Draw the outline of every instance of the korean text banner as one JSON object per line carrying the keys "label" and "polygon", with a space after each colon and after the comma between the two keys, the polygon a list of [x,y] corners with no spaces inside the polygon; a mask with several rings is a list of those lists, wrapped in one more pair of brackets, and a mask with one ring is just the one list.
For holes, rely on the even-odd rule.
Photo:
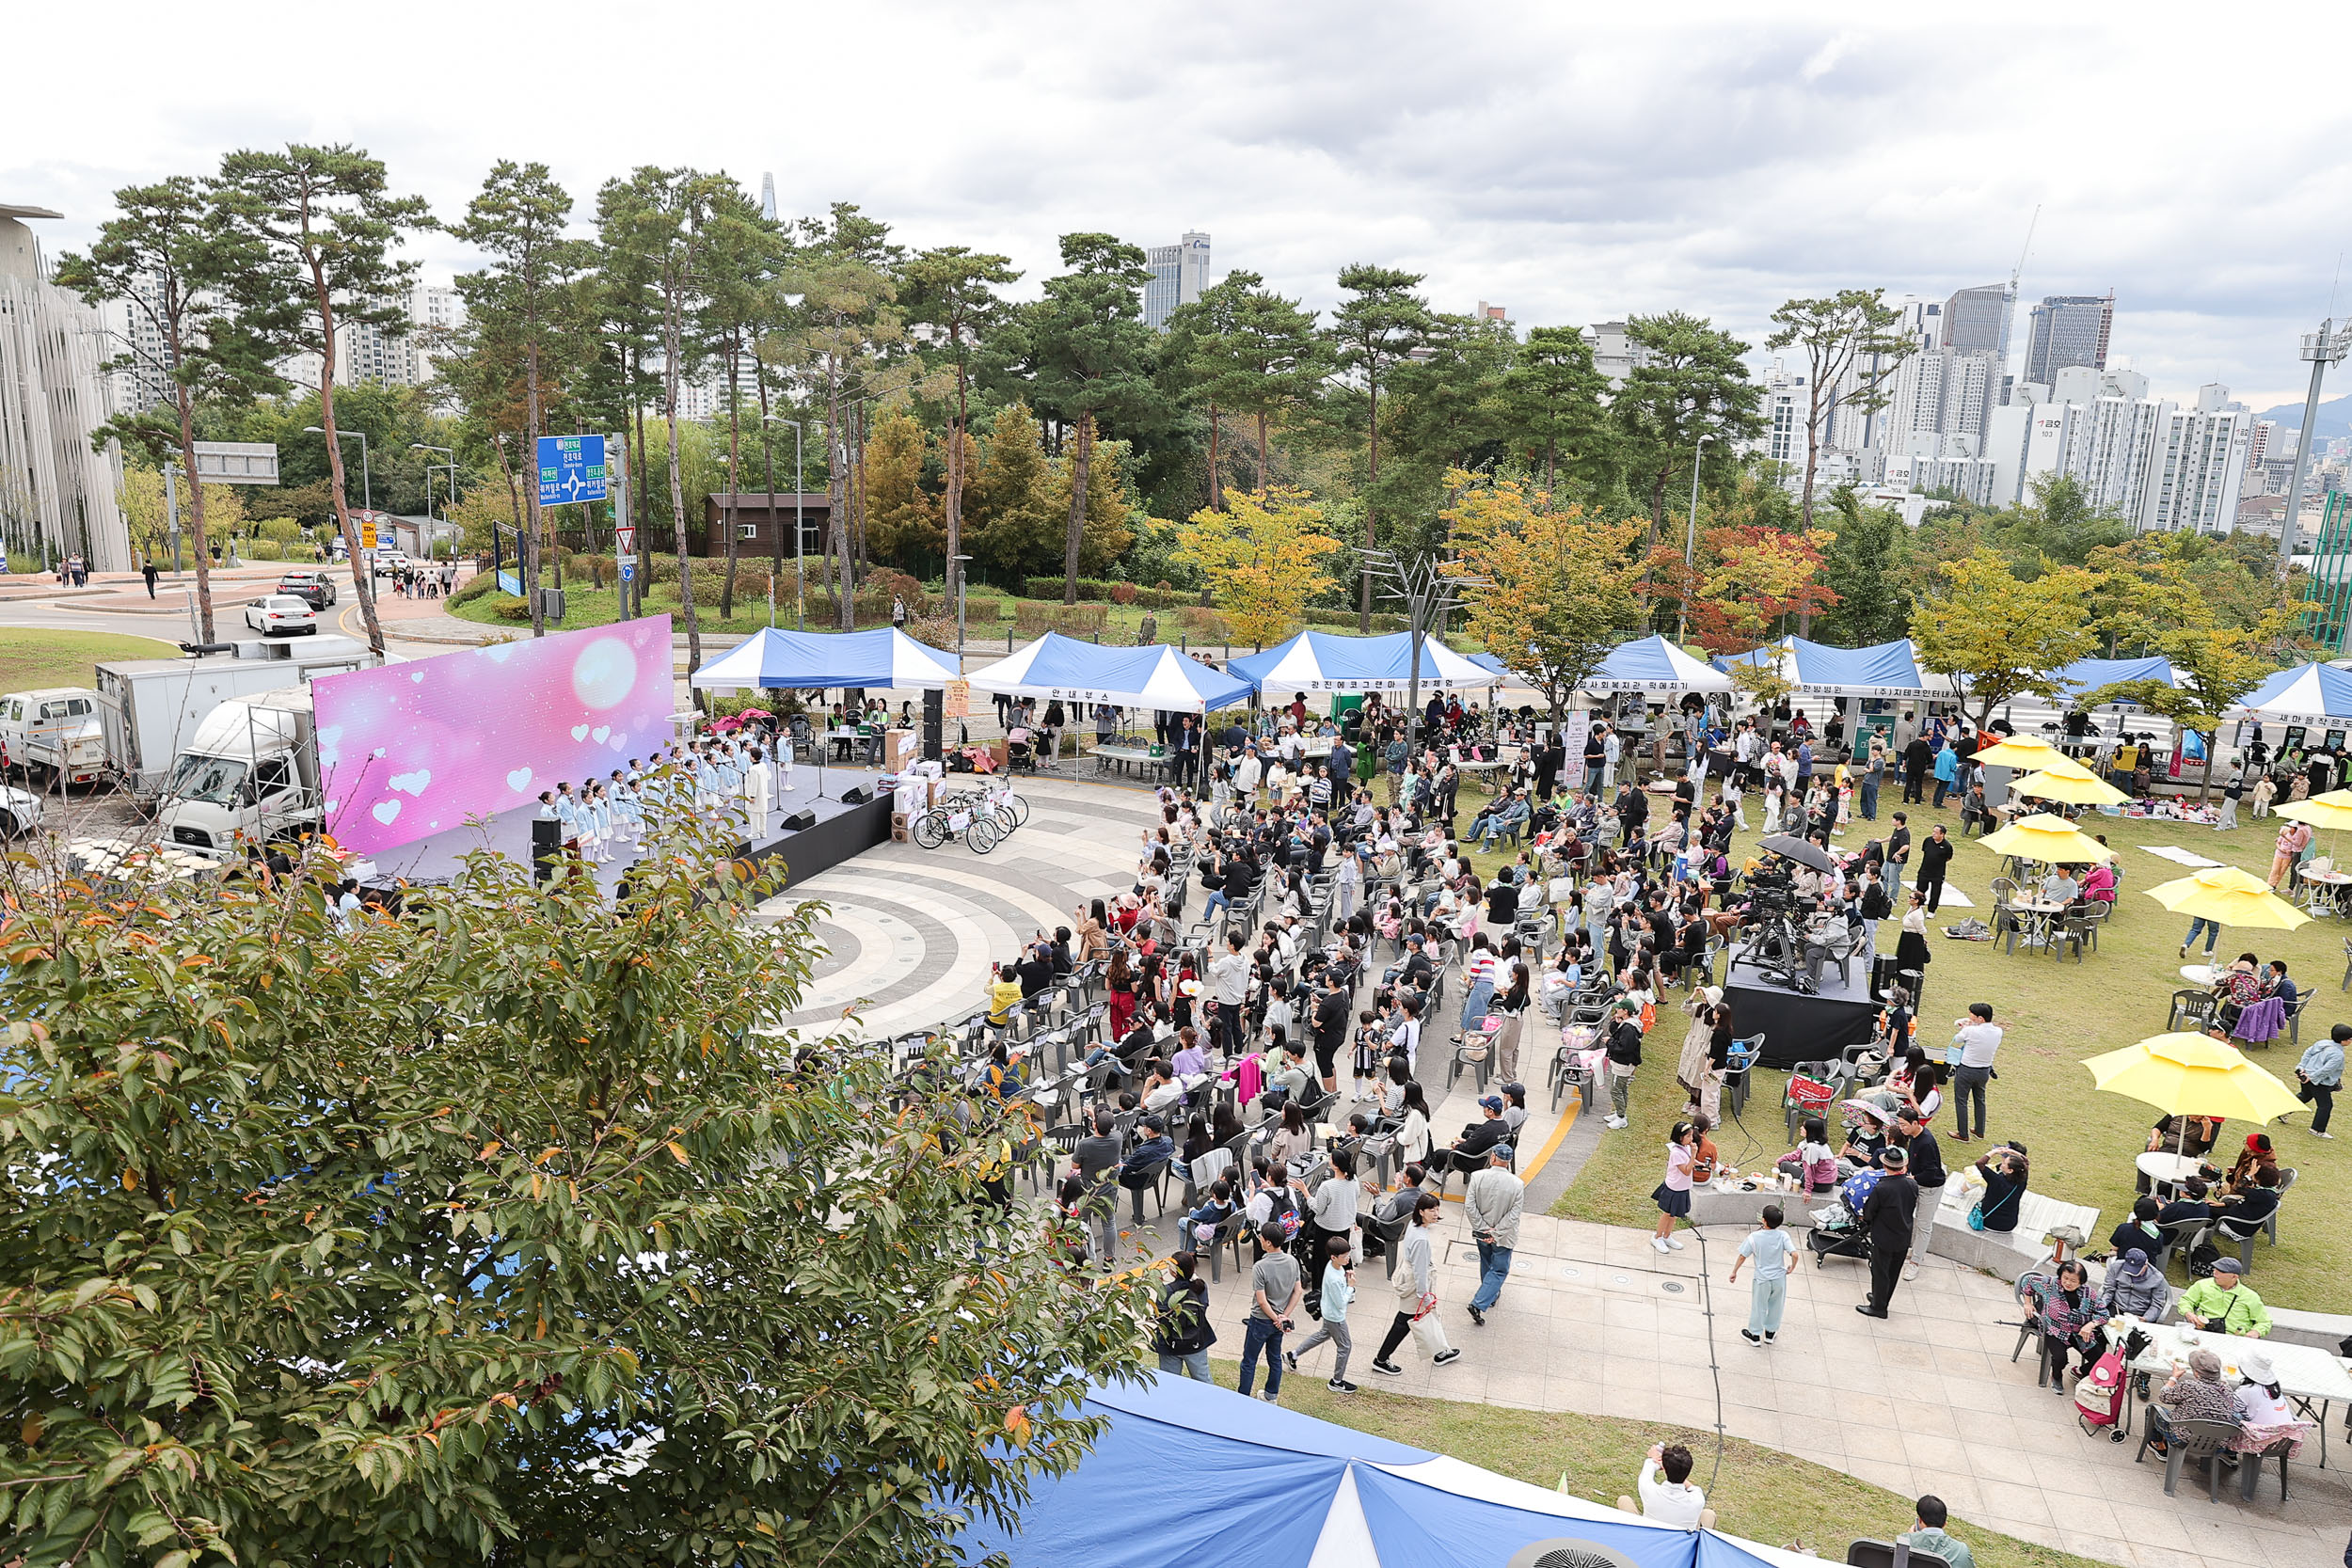
{"label": "korean text banner", "polygon": [[464,824],[468,818],[531,805],[560,782],[604,778],[634,757],[649,760],[668,743],[674,701],[671,617],[662,615],[318,678],[313,690],[327,830],[344,848],[377,853]]}

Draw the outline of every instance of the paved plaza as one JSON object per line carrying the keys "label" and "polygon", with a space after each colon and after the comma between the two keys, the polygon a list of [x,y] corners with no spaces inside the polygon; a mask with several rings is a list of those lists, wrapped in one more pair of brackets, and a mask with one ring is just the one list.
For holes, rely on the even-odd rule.
{"label": "paved plaza", "polygon": [[[2352,1508],[2352,1454],[2337,1413],[2325,1471],[2314,1445],[2294,1465],[2289,1501],[2278,1502],[2275,1466],[2253,1504],[2241,1504],[2230,1481],[2217,1506],[2190,1477],[2167,1499],[2159,1462],[2131,1463],[2137,1445],[2083,1433],[2071,1402],[2037,1386],[2031,1353],[2012,1363],[2018,1311],[2006,1282],[1932,1256],[1897,1296],[1890,1321],[1873,1323],[1851,1311],[1867,1289],[1864,1265],[1844,1259],[1795,1271],[1779,1344],[1759,1351],[1742,1341],[1749,1287],[1724,1285],[1742,1227],[1689,1232],[1687,1250],[1661,1257],[1640,1231],[1549,1217],[1541,1212],[1593,1146],[1592,1126],[1551,1116],[1538,1079],[1519,1161],[1531,1196],[1512,1279],[1486,1327],[1473,1326],[1463,1309],[1476,1284],[1476,1253],[1454,1204],[1439,1225],[1438,1296],[1458,1362],[1435,1370],[1408,1338],[1393,1380],[1368,1370],[1392,1307],[1375,1262],[1360,1272],[1352,1379],[1373,1390],[1532,1409],[1583,1412],[1712,1431],[1719,1417],[1728,1433],[1826,1465],[1905,1496],[1937,1492],[1967,1527],[1985,1527],[2129,1568],[2336,1568]],[[1066,924],[1075,904],[1131,886],[1142,832],[1157,816],[1144,792],[1051,778],[1020,784],[1034,805],[1029,822],[990,856],[888,844],[787,892],[829,906],[818,930],[830,949],[793,1023],[823,1029],[862,1000],[860,1032],[880,1036],[969,1014],[982,997],[991,960],[1009,956],[1034,929]],[[1442,1097],[1448,1017],[1431,1030],[1421,1065],[1441,1142],[1478,1115],[1469,1079]],[[1220,1356],[1239,1356],[1248,1278],[1229,1256],[1211,1295]],[[1174,1227],[1146,1201],[1151,1222],[1127,1242],[1158,1255],[1172,1249]],[[1631,1487],[1631,1476],[1571,1476],[1572,1488],[1604,1501]],[[1823,1518],[1815,1538],[1835,1555],[1859,1524]],[[1330,1351],[1319,1349],[1302,1375],[1328,1378]]]}

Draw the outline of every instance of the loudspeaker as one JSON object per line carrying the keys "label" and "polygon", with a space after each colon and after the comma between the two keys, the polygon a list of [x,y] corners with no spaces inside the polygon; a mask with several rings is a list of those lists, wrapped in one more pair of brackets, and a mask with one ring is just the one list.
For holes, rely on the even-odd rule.
{"label": "loudspeaker", "polygon": [[922,745],[924,760],[935,762],[942,760],[944,753],[944,690],[933,689],[925,691],[923,702]]}
{"label": "loudspeaker", "polygon": [[857,805],[870,802],[873,798],[872,788],[866,786],[853,786],[844,792],[840,799],[844,804]]}
{"label": "loudspeaker", "polygon": [[816,816],[812,811],[803,810],[787,816],[783,820],[782,827],[787,831],[800,831],[814,827],[818,821]]}
{"label": "loudspeaker", "polygon": [[556,820],[534,817],[531,822],[532,857],[536,881],[545,882],[552,880],[554,862],[562,855],[562,824]]}

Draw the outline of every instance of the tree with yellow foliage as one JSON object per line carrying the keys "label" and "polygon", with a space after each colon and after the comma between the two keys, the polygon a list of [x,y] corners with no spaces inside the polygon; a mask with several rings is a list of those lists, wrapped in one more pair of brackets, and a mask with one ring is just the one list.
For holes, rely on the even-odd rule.
{"label": "tree with yellow foliage", "polygon": [[1611,650],[1641,623],[1637,593],[1641,566],[1634,546],[1645,524],[1639,519],[1612,522],[1588,516],[1577,506],[1555,507],[1548,492],[1456,469],[1446,476],[1454,503],[1439,512],[1450,527],[1456,552],[1450,574],[1485,579],[1487,585],[1469,601],[1469,630],[1544,696],[1556,724],[1563,719],[1572,694],[1597,671]]}
{"label": "tree with yellow foliage", "polygon": [[1996,706],[2026,692],[2055,699],[2060,691],[2054,676],[2065,667],[2098,651],[2090,606],[2104,578],[2089,569],[2061,565],[2045,558],[2039,577],[2022,582],[2000,554],[1982,547],[1970,556],[1942,564],[1943,586],[1921,600],[1913,616],[1912,634],[1920,667],[1955,677],[1976,707],[1976,721],[1981,727]]}
{"label": "tree with yellow foliage", "polygon": [[1288,638],[1303,625],[1306,602],[1316,591],[1335,585],[1322,563],[1342,546],[1339,540],[1322,531],[1325,513],[1301,489],[1276,487],[1258,496],[1226,495],[1227,511],[1204,509],[1194,514],[1174,554],[1202,572],[1236,639],[1262,648]]}
{"label": "tree with yellow foliage", "polygon": [[[126,467],[117,498],[132,539],[144,556],[160,560],[167,556],[171,519],[167,516],[167,492],[162,472],[151,467]],[[245,520],[241,497],[233,486],[208,484],[201,486],[205,515],[216,538],[232,538]],[[179,499],[184,514],[190,500],[183,495]]]}

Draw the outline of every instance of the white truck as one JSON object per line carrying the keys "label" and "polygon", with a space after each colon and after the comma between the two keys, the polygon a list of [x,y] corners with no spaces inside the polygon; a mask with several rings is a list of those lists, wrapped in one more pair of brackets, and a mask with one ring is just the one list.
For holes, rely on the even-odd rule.
{"label": "white truck", "polygon": [[53,688],[0,696],[0,767],[67,784],[89,784],[104,777],[109,760],[100,711],[103,699],[88,688]]}
{"label": "white truck", "polygon": [[374,666],[380,661],[358,641],[322,634],[294,644],[279,640],[237,641],[231,653],[98,665],[97,693],[107,760],[127,786],[143,798],[157,794],[205,720],[223,703],[300,686],[312,676]]}
{"label": "white truck", "polygon": [[306,684],[221,702],[207,714],[178,756],[159,793],[160,840],[169,848],[221,858],[238,853],[244,843],[264,845],[294,838],[322,825],[324,813],[312,693]]}

